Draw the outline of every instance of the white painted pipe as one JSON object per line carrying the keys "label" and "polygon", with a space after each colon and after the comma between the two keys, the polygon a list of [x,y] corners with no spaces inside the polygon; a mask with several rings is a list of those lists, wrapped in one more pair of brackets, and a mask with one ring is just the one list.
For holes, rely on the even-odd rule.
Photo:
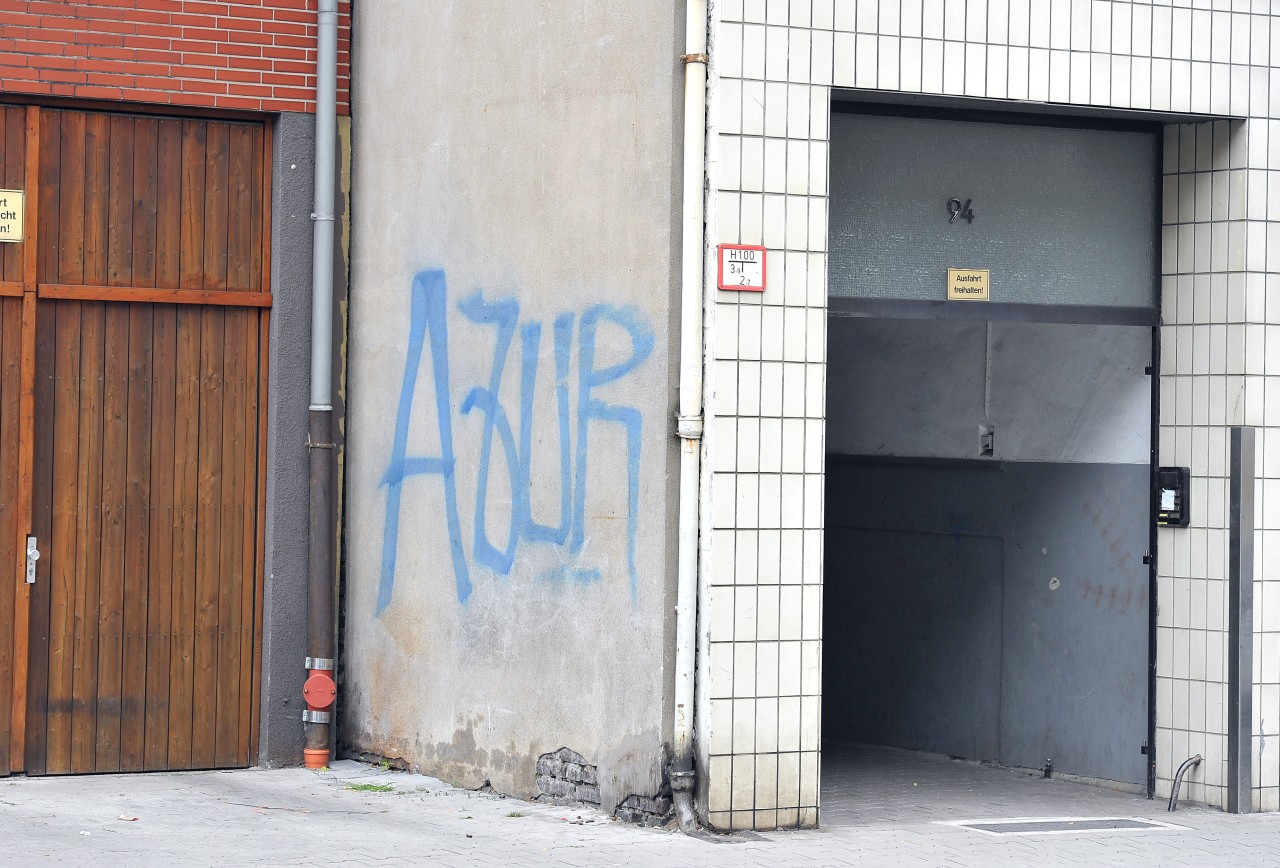
{"label": "white painted pipe", "polygon": [[672,785],[673,799],[681,827],[690,832],[697,824],[692,800],[694,779],[693,742],[697,624],[698,553],[700,524],[700,459],[703,422],[703,305],[707,51],[707,0],[688,0],[686,10],[685,94],[684,101],[682,257],[679,412],[677,432],[681,439],[678,550],[678,578],[676,604],[676,645]]}

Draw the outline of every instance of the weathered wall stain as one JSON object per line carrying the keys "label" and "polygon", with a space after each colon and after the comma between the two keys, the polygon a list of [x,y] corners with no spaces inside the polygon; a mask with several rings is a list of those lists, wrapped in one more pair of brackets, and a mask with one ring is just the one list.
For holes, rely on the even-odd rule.
{"label": "weathered wall stain", "polygon": [[[456,411],[461,415],[484,414],[470,551],[465,543],[459,506],[451,394],[447,280],[442,269],[418,272],[412,282],[409,339],[389,463],[381,483],[387,490],[380,583],[377,604],[379,614],[389,603],[394,589],[403,483],[414,476],[439,476],[442,486],[442,502],[458,601],[465,603],[471,594],[470,568],[478,566],[504,576],[510,573],[521,541],[561,547],[574,557],[584,551],[587,495],[591,476],[591,423],[617,424],[625,433],[627,446],[623,459],[628,479],[626,537],[630,594],[634,603],[638,585],[636,556],[641,459],[642,416],[638,407],[603,402],[594,392],[634,373],[653,353],[654,334],[637,308],[596,302],[580,313],[560,313],[553,321],[555,410],[558,423],[560,508],[554,524],[535,519],[531,505],[533,420],[543,322],[521,320],[518,299],[489,300],[480,289],[459,301],[456,307],[471,325],[497,330],[488,382],[471,386]],[[439,455],[407,455],[414,399],[424,352],[429,348],[433,381],[435,422],[439,437]],[[490,539],[486,524],[495,435],[512,494],[505,539],[500,545]],[[512,344],[518,330],[520,339],[518,431],[499,397]],[[630,354],[610,365],[597,368],[597,338],[605,329],[620,330],[630,344]],[[585,582],[600,580],[598,568],[564,568],[562,576]],[[576,388],[576,420],[571,415],[570,388]],[[577,377],[571,368],[576,324]]]}

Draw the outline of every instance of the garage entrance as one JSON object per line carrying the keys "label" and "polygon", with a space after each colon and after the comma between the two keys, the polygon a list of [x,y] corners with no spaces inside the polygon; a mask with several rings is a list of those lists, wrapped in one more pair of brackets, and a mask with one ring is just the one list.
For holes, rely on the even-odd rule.
{"label": "garage entrance", "polygon": [[[1153,402],[1156,358],[1158,137],[1142,127],[1081,128],[1047,121],[1013,124],[992,119],[837,113],[832,120],[823,683],[824,783],[885,753],[846,749],[849,744],[888,746],[1071,776],[1145,794],[1149,783],[1151,651]],[[956,274],[971,274],[986,293],[956,294]]]}

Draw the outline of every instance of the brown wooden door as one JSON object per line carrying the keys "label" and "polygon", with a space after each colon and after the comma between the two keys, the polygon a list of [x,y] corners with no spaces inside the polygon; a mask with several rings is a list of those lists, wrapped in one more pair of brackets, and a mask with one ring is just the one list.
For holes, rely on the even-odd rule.
{"label": "brown wooden door", "polygon": [[[23,763],[29,775],[245,766],[255,748],[261,533],[266,321],[271,298],[266,286],[266,134],[260,124],[42,109],[32,144],[38,151],[36,239],[31,529],[41,553],[30,594],[29,651]],[[0,528],[0,558],[24,564],[23,536]],[[0,370],[5,368],[8,307],[0,311]],[[5,437],[4,390],[0,385],[0,455]]]}

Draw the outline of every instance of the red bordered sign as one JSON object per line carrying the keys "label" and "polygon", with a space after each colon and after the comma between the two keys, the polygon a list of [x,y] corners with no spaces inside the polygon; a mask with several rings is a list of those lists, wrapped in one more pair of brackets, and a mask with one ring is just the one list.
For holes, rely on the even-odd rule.
{"label": "red bordered sign", "polygon": [[718,287],[722,290],[753,291],[761,292],[765,291],[766,267],[766,248],[762,246],[730,245],[725,244],[718,247]]}

